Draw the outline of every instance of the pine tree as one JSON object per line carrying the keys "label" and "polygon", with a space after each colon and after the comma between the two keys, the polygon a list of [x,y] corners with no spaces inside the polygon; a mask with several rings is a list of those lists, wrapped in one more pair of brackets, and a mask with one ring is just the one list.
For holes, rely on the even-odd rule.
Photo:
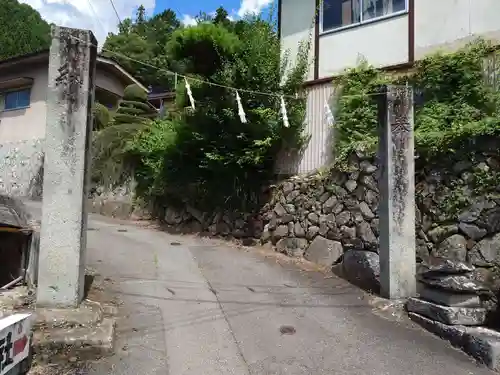
{"label": "pine tree", "polygon": [[123,100],[121,102],[116,112],[114,119],[115,125],[124,124],[141,124],[158,116],[158,112],[148,104],[147,97],[147,93],[138,86],[134,84],[125,88]]}

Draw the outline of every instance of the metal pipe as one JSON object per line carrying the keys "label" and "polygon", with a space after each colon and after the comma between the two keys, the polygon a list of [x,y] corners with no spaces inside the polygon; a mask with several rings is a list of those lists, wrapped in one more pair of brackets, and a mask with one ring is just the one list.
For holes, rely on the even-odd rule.
{"label": "metal pipe", "polygon": [[7,284],[0,288],[2,290],[8,289],[10,287],[15,285],[20,282],[24,279],[24,276],[19,276],[19,277],[15,279]]}

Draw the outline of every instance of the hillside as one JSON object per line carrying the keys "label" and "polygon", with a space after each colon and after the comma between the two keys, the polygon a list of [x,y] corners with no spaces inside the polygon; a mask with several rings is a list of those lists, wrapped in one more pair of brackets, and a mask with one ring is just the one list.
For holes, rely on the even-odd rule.
{"label": "hillside", "polygon": [[29,5],[21,4],[16,0],[2,0],[0,10],[0,60],[37,51],[43,49],[48,48],[50,44],[50,25],[42,19],[39,13]]}

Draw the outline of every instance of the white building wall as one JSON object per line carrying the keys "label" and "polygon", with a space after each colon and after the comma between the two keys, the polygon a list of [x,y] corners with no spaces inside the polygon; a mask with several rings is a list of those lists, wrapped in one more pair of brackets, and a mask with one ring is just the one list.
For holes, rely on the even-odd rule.
{"label": "white building wall", "polygon": [[500,43],[500,0],[415,0],[415,56],[417,60],[430,53],[440,50],[450,51],[462,47],[468,42],[480,36]]}
{"label": "white building wall", "polygon": [[320,35],[319,44],[319,78],[328,77],[339,74],[347,68],[356,66],[361,58],[365,58],[372,66],[380,67],[408,62],[408,18],[407,13],[394,17],[354,26],[342,30],[327,32]]}
{"label": "white building wall", "polygon": [[309,70],[307,80],[312,80],[314,77],[314,30],[315,4],[315,0],[283,0],[281,12],[281,44],[282,56],[285,51],[290,51],[290,62],[295,63],[300,42],[307,42],[311,37],[311,47],[309,51]]}

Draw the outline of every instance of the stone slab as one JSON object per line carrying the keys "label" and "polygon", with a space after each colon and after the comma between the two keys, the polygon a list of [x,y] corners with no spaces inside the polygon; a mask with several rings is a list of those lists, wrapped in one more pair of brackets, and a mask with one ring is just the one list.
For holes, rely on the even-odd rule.
{"label": "stone slab", "polygon": [[439,305],[449,306],[456,307],[481,307],[481,301],[478,295],[472,294],[461,294],[449,292],[442,290],[435,289],[429,288],[423,288],[420,292],[420,298],[421,298],[427,301],[435,303]]}
{"label": "stone slab", "polygon": [[35,323],[35,328],[44,327],[66,327],[71,326],[88,327],[96,324],[102,321],[103,317],[103,310],[98,302],[85,301],[77,308],[62,309],[54,308],[39,308],[35,310],[35,314],[36,318]]}
{"label": "stone slab", "polygon": [[342,256],[343,252],[343,248],[341,243],[336,241],[330,240],[320,236],[316,236],[312,243],[310,244],[305,253],[305,257],[307,260],[320,265],[329,267],[333,264]]}
{"label": "stone slab", "polygon": [[34,332],[34,347],[35,353],[43,354],[49,352],[52,360],[60,354],[66,358],[72,356],[76,356],[80,359],[93,359],[98,357],[112,354],[114,349],[114,345],[116,322],[114,318],[104,318],[103,321],[94,327],[80,327],[68,329],[66,328],[57,328]]}
{"label": "stone slab", "polygon": [[444,306],[436,304],[417,298],[409,298],[407,302],[407,311],[419,314],[448,325],[456,325],[475,326],[484,324],[486,320],[487,312],[485,308],[459,307]]}
{"label": "stone slab", "polygon": [[485,365],[489,368],[496,371],[500,371],[500,333],[490,329],[482,327],[468,327],[460,325],[453,326],[444,324],[433,320],[419,314],[409,312],[409,318],[427,330],[448,341],[454,346],[460,348],[467,354],[474,358],[480,363]]}

